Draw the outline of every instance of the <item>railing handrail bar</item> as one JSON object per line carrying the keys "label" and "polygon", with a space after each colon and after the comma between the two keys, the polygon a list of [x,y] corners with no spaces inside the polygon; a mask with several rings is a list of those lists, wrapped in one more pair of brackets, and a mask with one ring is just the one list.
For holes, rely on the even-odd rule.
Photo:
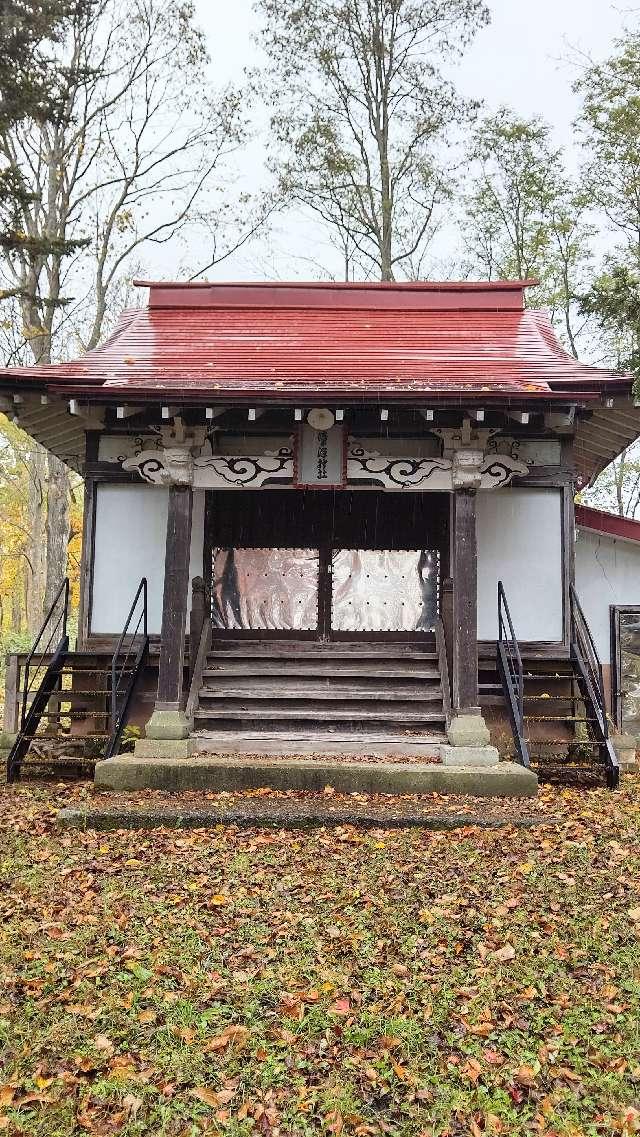
{"label": "railing handrail bar", "polygon": [[68,604],[69,580],[67,576],[62,582],[43,622],[37,637],[30,651],[25,664],[27,668],[31,662],[36,652],[36,650],[44,634],[47,625],[64,590],[65,592],[65,605],[63,611],[63,628],[61,640],[66,633],[67,614]]}
{"label": "railing handrail bar", "polygon": [[518,691],[518,708],[522,722],[524,711],[524,690],[523,663],[518,641],[515,632],[503,583],[500,579],[498,585],[498,624],[499,642],[507,644],[506,637],[503,637],[504,624],[503,617],[503,609],[506,617],[510,635],[510,641],[517,667]]}
{"label": "railing handrail bar", "polygon": [[[117,723],[117,692],[119,684],[116,679],[117,665],[118,658],[136,607],[142,593],[143,599],[143,645],[148,640],[147,625],[147,606],[148,594],[147,577],[142,577],[138,586],[121,634],[112,658],[111,671],[111,729],[115,730]],[[135,635],[140,624],[140,617],[136,626]]]}
{"label": "railing handrail bar", "polygon": [[589,645],[592,651],[595,660],[601,672],[602,666],[590,628],[579,600],[575,587],[572,583],[570,586],[570,593],[574,608],[574,625],[575,623],[575,612],[576,610],[580,618],[581,625],[586,633]]}
{"label": "railing handrail bar", "polygon": [[37,650],[53,614],[63,594],[64,594],[64,603],[62,612],[51,630],[45,649],[41,652],[36,674],[37,674],[44,658],[56,632],[61,625],[61,634],[57,646],[54,650],[54,655],[67,636],[67,627],[69,592],[69,578],[65,577],[61,583],[40,628],[38,635],[27,657],[24,667],[21,718],[21,727],[24,731],[27,709],[27,702],[31,687],[29,680],[30,669]]}

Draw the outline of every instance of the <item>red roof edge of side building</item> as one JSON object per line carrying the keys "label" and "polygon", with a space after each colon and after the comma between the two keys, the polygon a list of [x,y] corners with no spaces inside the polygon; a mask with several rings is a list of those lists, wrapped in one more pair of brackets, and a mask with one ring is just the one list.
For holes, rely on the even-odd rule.
{"label": "red roof edge of side building", "polygon": [[576,505],[575,512],[576,524],[580,527],[612,537],[640,543],[640,520],[627,518],[605,511],[582,505]]}
{"label": "red roof edge of side building", "polygon": [[363,309],[392,310],[520,310],[524,308],[524,290],[539,283],[536,279],[482,282],[469,281],[417,282],[196,282],[149,281],[136,279],[134,285],[149,288],[149,308],[201,308],[205,307],[244,308],[313,308],[334,310]]}

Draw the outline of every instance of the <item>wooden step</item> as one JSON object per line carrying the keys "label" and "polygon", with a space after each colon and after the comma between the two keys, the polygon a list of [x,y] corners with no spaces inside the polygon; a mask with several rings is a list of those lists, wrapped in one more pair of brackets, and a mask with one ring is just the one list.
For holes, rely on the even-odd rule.
{"label": "wooden step", "polygon": [[258,659],[315,659],[323,657],[327,659],[375,659],[388,661],[392,659],[437,660],[437,653],[432,643],[423,648],[411,643],[370,642],[365,644],[347,642],[319,643],[312,641],[262,641],[258,643],[235,641],[229,644],[214,642],[208,657]]}
{"label": "wooden step", "polygon": [[220,659],[217,655],[208,658],[205,674],[218,677],[251,676],[262,677],[267,676],[308,677],[349,677],[378,679],[440,679],[440,673],[436,667],[417,661],[413,664],[393,661],[385,664],[376,660],[327,659],[321,658],[313,660],[305,659],[278,660],[266,659]]}
{"label": "wooden step", "polygon": [[372,721],[408,723],[445,722],[445,717],[441,710],[419,710],[413,705],[401,705],[381,707],[362,706],[355,702],[348,706],[333,704],[318,705],[311,700],[292,706],[281,700],[266,706],[259,701],[236,702],[227,699],[218,706],[197,709],[196,722],[237,719],[262,721],[291,720],[314,720],[326,722],[337,721]]}
{"label": "wooden step", "polygon": [[324,683],[299,681],[295,686],[290,683],[275,683],[257,679],[248,684],[241,684],[234,678],[231,685],[206,685],[201,688],[199,694],[200,699],[239,699],[304,700],[312,699],[331,700],[374,700],[386,702],[393,701],[422,701],[431,702],[443,699],[439,684],[429,687],[422,683],[413,686],[389,685],[377,687],[355,682],[346,684],[327,678]]}

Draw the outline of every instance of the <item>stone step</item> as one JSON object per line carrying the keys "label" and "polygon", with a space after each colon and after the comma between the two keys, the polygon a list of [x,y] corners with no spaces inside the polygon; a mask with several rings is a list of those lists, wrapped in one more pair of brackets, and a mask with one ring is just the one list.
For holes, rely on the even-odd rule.
{"label": "stone step", "polygon": [[96,789],[121,791],[152,788],[176,792],[187,790],[233,791],[251,788],[270,787],[283,790],[304,790],[323,791],[328,784],[338,792],[353,793],[428,794],[462,794],[480,797],[534,797],[537,791],[536,774],[514,763],[499,763],[494,766],[477,768],[415,763],[358,762],[280,758],[257,760],[246,758],[210,758],[200,755],[190,759],[139,759],[134,756],[124,755],[97,764],[95,778]]}

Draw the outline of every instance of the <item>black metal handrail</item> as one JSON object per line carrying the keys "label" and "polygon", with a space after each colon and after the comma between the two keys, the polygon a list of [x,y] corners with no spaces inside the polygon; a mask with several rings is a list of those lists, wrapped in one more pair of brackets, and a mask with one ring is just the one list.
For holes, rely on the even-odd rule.
{"label": "black metal handrail", "polygon": [[524,714],[524,672],[521,654],[502,581],[498,581],[498,643],[504,645],[505,657],[519,714],[520,722],[523,726]]}
{"label": "black metal handrail", "polygon": [[592,695],[597,705],[596,709],[599,713],[600,725],[603,731],[605,739],[608,738],[609,728],[604,687],[603,672],[602,667],[593,638],[574,586],[570,584],[571,634],[571,646],[573,652],[583,664],[592,690]]}
{"label": "black metal handrail", "polygon": [[[139,584],[112,658],[111,670],[110,734],[104,757],[109,759],[115,752],[125,725],[126,716],[132,692],[146,656],[149,644],[148,629],[148,589],[147,580],[144,576]],[[133,627],[133,621],[137,610],[137,621]],[[128,668],[128,663],[131,658],[132,666]],[[133,652],[137,642],[137,651]]]}
{"label": "black metal handrail", "polygon": [[[55,643],[54,653],[59,654],[68,650],[68,640],[67,629],[69,598],[69,578],[64,578],[50,607],[24,665],[20,728],[23,733],[26,729],[31,695],[36,693],[40,688],[44,675],[50,666],[51,660],[44,660],[53,653],[50,650]],[[46,645],[38,652],[39,645],[47,635]],[[37,663],[34,669],[32,663],[38,653]],[[57,612],[57,618],[53,619]]]}
{"label": "black metal handrail", "polygon": [[499,581],[497,586],[498,604],[498,632],[497,655],[498,665],[506,691],[517,751],[521,764],[526,767],[530,765],[528,748],[524,735],[524,669],[519,645],[515,632],[503,583]]}

